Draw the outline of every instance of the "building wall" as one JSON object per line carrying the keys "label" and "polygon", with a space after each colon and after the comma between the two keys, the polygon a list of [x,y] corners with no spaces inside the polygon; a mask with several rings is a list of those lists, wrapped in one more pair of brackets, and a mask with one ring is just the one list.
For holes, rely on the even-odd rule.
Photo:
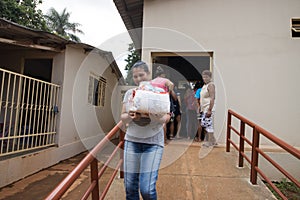
{"label": "building wall", "polygon": [[[246,1],[231,0],[226,2],[219,0],[191,0],[185,1],[174,0],[170,1],[145,1],[144,12],[144,27],[158,27],[178,31],[198,44],[199,48],[192,44],[187,45],[186,39],[173,41],[167,38],[168,34],[162,34],[158,37],[148,37],[144,32],[143,43],[146,47],[156,42],[154,46],[158,45],[172,49],[185,51],[190,49],[196,51],[200,49],[204,51],[210,50],[214,52],[214,78],[217,83],[217,89],[220,93],[220,88],[224,87],[224,99],[217,99],[219,104],[221,100],[226,102],[226,109],[231,108],[260,125],[294,146],[300,146],[299,124],[300,116],[300,103],[300,91],[297,85],[297,78],[300,73],[298,56],[300,52],[300,40],[291,38],[290,23],[291,17],[299,17],[300,2],[296,0],[291,0],[284,2],[280,0]],[[148,51],[144,50],[143,58],[149,59]],[[216,126],[224,126],[224,124],[217,121]],[[223,128],[221,140],[224,142],[224,130]],[[220,109],[216,111],[225,113]]]}
{"label": "building wall", "polygon": [[[0,65],[11,66],[17,66],[14,71],[20,73],[22,70],[22,61],[25,58],[53,58],[52,82],[61,86],[59,98],[59,110],[57,124],[57,146],[19,156],[7,158],[0,161],[0,188],[34,173],[57,163],[62,160],[69,158],[91,148],[101,140],[105,135],[115,124],[112,112],[112,93],[118,82],[116,77],[105,58],[99,54],[95,53],[88,54],[81,47],[69,45],[62,53],[55,53],[29,50],[17,52],[10,52],[8,57],[1,59]],[[105,107],[97,108],[88,104],[88,84],[90,71],[106,79],[106,99]],[[13,70],[15,68],[6,67]]]}
{"label": "building wall", "polygon": [[[212,51],[214,64],[213,70],[217,93],[217,107],[215,119],[215,129],[220,143],[225,143],[226,131],[226,109],[232,109],[264,128],[293,146],[300,146],[299,124],[300,118],[300,92],[297,81],[300,73],[299,65],[300,39],[291,39],[290,22],[292,17],[299,17],[300,2],[296,0],[283,1],[279,0],[260,0],[248,1],[232,0],[228,1],[216,0],[191,0],[183,1],[179,0],[151,1],[145,0],[144,5],[144,18],[143,27],[145,28],[143,38],[143,59],[150,62],[150,52],[159,50],[190,51]],[[159,27],[160,31],[147,30],[147,27]],[[270,144],[266,140],[262,139],[262,144]]]}
{"label": "building wall", "polygon": [[[61,119],[60,132],[67,133],[59,137],[59,145],[63,145],[71,141],[76,141],[81,140],[86,141],[83,143],[89,143],[89,141],[93,143],[101,141],[99,139],[103,137],[105,132],[106,133],[111,130],[115,124],[112,112],[112,93],[113,89],[118,83],[115,75],[112,71],[107,60],[95,52],[84,53],[82,49],[76,49],[76,47],[68,47],[66,51],[66,67],[64,73],[68,75],[65,77],[64,82],[62,102],[62,114]],[[105,92],[106,98],[104,107],[96,107],[88,104],[88,93],[89,75],[92,73],[97,76],[101,76],[107,80]],[[95,140],[95,136],[98,138]]]}

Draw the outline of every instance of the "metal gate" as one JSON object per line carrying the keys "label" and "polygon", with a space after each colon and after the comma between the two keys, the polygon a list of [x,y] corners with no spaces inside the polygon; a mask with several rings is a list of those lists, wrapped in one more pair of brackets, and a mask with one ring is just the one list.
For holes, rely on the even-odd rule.
{"label": "metal gate", "polygon": [[11,154],[14,154],[51,146],[56,144],[56,121],[58,109],[58,103],[59,85],[57,85],[36,79],[6,70],[0,68],[0,104],[0,157]]}

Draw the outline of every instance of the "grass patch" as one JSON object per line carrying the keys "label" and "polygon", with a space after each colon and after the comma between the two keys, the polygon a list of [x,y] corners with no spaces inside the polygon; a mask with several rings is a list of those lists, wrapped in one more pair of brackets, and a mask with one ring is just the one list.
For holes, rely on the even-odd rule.
{"label": "grass patch", "polygon": [[[292,182],[290,182],[285,179],[281,180],[283,181],[277,182],[273,182],[273,184],[288,198],[286,199],[293,200],[300,200],[300,188],[299,188]],[[282,199],[270,186],[268,183],[265,183],[267,186],[277,199]]]}

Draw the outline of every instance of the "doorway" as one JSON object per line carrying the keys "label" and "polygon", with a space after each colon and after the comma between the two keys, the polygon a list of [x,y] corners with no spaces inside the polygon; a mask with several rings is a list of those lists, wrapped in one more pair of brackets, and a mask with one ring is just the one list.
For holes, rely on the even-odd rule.
{"label": "doorway", "polygon": [[20,102],[28,105],[28,110],[21,110],[19,116],[20,127],[24,129],[20,134],[25,135],[29,135],[28,137],[24,137],[25,139],[27,149],[41,147],[46,146],[50,144],[54,144],[55,140],[54,130],[55,119],[54,107],[58,104],[54,103],[57,101],[58,89],[55,85],[51,83],[53,59],[24,59],[24,69],[23,74],[27,76],[26,78],[22,79],[23,96]]}
{"label": "doorway", "polygon": [[[151,52],[152,66],[152,78],[155,78],[155,71],[158,66],[162,67],[165,72],[167,78],[171,80],[174,84],[175,91],[181,102],[181,117],[180,121],[181,125],[177,126],[176,119],[174,122],[175,130],[174,132],[182,137],[193,137],[196,133],[188,133],[187,126],[188,121],[187,116],[187,106],[184,100],[188,90],[187,88],[194,89],[195,83],[199,81],[203,82],[201,74],[204,70],[209,70],[213,72],[213,52]],[[167,137],[169,138],[168,133],[169,135],[169,123],[168,125]],[[179,131],[176,130],[176,127],[178,127]],[[198,116],[194,116],[195,120]],[[194,124],[197,125],[197,120]],[[196,127],[192,130],[198,129]]]}
{"label": "doorway", "polygon": [[169,79],[174,83],[175,89],[182,93],[186,88],[186,84],[193,88],[194,84],[198,81],[202,80],[201,73],[205,70],[209,70],[213,72],[213,52],[151,52],[152,66],[152,78],[154,78],[156,69],[160,65],[164,70],[168,79]]}
{"label": "doorway", "polygon": [[201,75],[202,71],[207,70],[213,71],[212,62],[213,56],[213,52],[190,52],[192,53],[184,52],[177,53],[169,52],[171,53],[165,52],[152,52],[151,57],[153,65],[152,66],[152,72],[153,79],[155,76],[156,67],[161,66],[165,71],[167,76],[174,84],[179,90],[183,87],[184,81],[192,84],[201,79]]}
{"label": "doorway", "polygon": [[51,82],[52,72],[52,64],[53,60],[51,59],[25,59],[24,66],[24,70],[23,74],[40,80],[48,82]]}

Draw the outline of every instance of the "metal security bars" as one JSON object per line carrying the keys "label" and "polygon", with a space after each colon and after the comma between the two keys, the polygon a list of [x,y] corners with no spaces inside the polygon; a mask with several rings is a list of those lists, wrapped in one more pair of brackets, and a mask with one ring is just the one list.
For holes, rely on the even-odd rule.
{"label": "metal security bars", "polygon": [[56,114],[58,111],[58,102],[59,86],[54,84],[43,81],[6,70],[0,68],[0,83],[1,81],[0,93],[0,156],[9,155],[55,145],[56,127]]}
{"label": "metal security bars", "polygon": [[96,74],[91,73],[89,77],[89,84],[88,103],[90,104],[99,107],[104,107],[105,99],[105,93],[106,83],[106,79],[100,76],[94,75]]}

